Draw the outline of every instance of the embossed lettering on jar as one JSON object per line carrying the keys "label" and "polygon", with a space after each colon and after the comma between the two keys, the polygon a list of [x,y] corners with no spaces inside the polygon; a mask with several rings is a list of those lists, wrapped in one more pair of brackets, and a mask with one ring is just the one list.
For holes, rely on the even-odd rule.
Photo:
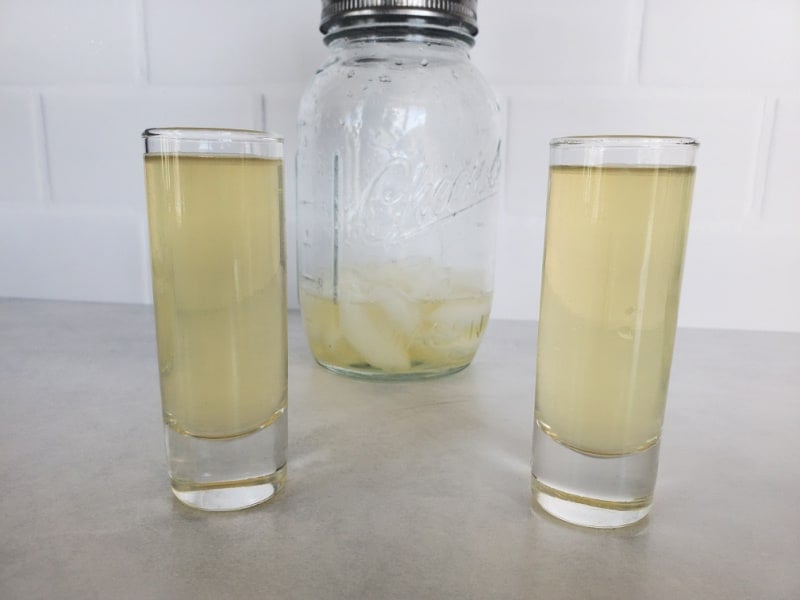
{"label": "embossed lettering on jar", "polygon": [[471,362],[488,321],[492,297],[496,210],[500,179],[502,149],[497,99],[468,57],[477,31],[474,1],[414,0],[399,8],[388,0],[323,0],[322,27],[330,57],[315,75],[300,104],[297,165],[298,275],[300,300],[307,337],[316,361],[334,371],[355,376],[390,379],[433,376],[459,371]]}

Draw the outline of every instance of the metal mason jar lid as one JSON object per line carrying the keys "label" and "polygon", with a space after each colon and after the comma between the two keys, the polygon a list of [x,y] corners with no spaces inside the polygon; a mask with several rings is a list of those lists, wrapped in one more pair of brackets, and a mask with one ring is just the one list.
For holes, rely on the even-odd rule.
{"label": "metal mason jar lid", "polygon": [[477,0],[322,0],[322,10],[320,26],[320,31],[326,35],[332,25],[344,19],[354,17],[360,18],[365,17],[379,20],[385,17],[393,18],[398,17],[424,18],[455,21],[464,26],[473,37],[478,33],[477,20]]}

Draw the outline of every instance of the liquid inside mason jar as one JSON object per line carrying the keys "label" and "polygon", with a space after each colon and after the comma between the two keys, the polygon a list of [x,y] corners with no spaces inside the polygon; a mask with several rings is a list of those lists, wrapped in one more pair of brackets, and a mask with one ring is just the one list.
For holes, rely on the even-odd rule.
{"label": "liquid inside mason jar", "polygon": [[491,293],[475,287],[476,278],[474,272],[436,266],[428,258],[380,264],[366,264],[344,270],[337,274],[335,285],[330,272],[317,280],[305,282],[299,287],[305,327],[312,352],[317,360],[325,366],[361,374],[410,374],[450,372],[467,366],[472,360],[488,321],[491,303]]}

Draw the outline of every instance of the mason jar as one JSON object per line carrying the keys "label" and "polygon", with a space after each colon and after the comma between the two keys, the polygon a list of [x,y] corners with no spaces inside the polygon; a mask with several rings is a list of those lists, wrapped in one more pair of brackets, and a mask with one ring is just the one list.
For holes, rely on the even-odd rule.
{"label": "mason jar", "polygon": [[395,379],[436,376],[459,371],[471,363],[488,321],[492,299],[497,200],[500,186],[502,148],[499,104],[485,79],[471,63],[469,54],[477,33],[476,0],[322,0],[321,27],[329,54],[304,93],[299,112],[299,144],[297,158],[297,228],[299,296],[305,330],[313,356],[320,364],[338,373],[370,378]]}

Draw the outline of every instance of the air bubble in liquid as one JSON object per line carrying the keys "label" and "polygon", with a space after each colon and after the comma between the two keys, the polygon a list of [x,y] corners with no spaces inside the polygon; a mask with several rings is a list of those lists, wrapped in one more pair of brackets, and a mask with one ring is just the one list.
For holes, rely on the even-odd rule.
{"label": "air bubble in liquid", "polygon": [[626,326],[627,327],[621,327],[617,332],[619,337],[626,340],[632,340],[634,337],[634,333],[631,328]]}

